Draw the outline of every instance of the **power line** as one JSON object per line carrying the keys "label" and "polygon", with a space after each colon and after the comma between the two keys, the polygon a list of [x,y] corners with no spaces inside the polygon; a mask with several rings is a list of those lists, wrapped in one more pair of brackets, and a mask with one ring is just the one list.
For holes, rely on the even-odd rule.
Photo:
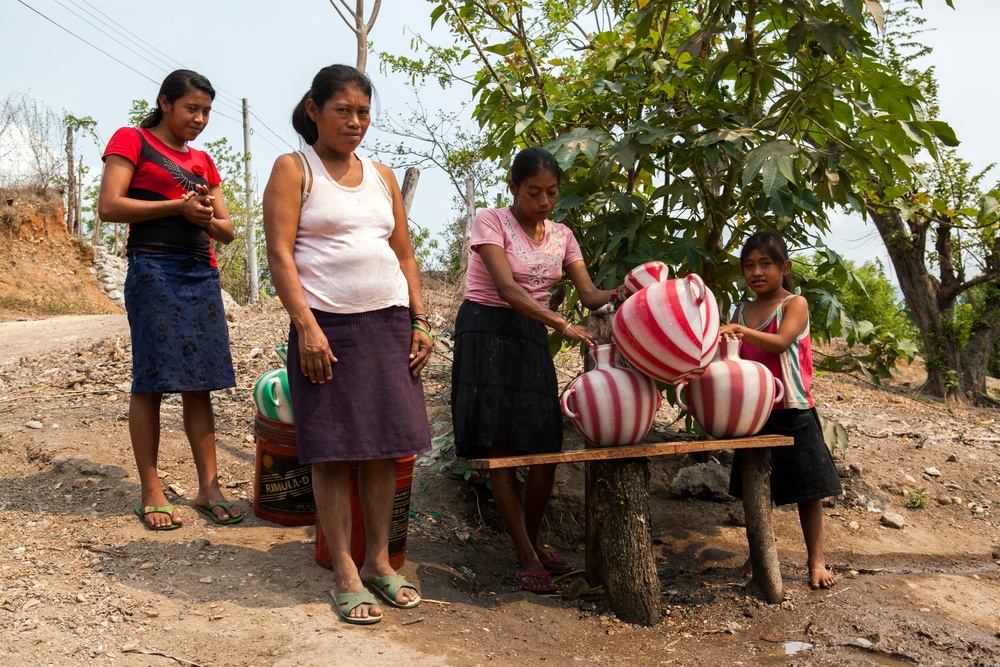
{"label": "power line", "polygon": [[249,111],[249,114],[254,118],[266,129],[270,132],[281,141],[292,151],[297,150],[289,144],[285,138],[276,132],[272,129],[258,116],[252,111]]}
{"label": "power line", "polygon": [[114,56],[100,48],[66,28],[28,4],[22,0],[16,0],[21,4],[62,30],[66,32],[130,70],[142,77],[150,81],[155,85],[160,85],[160,82],[156,81],[147,75],[141,72]]}
{"label": "power line", "polygon": [[[163,58],[157,58],[162,62],[171,70],[185,68],[184,65],[139,36],[126,27],[119,23],[96,7],[87,0],[79,0],[89,6],[119,28],[118,32],[138,46],[144,46],[163,56]],[[221,93],[226,95],[233,99],[236,104],[241,104],[241,98],[233,94],[218,86],[213,86]],[[236,111],[241,111],[241,107],[234,107]],[[77,0],[68,0],[75,4]]]}

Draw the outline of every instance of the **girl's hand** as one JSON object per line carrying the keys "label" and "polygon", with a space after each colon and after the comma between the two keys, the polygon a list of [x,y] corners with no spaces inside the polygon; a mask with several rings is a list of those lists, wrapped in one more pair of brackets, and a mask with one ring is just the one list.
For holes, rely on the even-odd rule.
{"label": "girl's hand", "polygon": [[332,379],[332,364],[338,361],[332,352],[327,338],[318,325],[313,325],[302,333],[299,340],[300,366],[303,373],[314,383],[322,384],[326,381]]}
{"label": "girl's hand", "polygon": [[429,335],[420,329],[412,328],[411,350],[409,356],[409,367],[413,376],[417,377],[429,360],[433,347],[433,343]]}
{"label": "girl's hand", "polygon": [[563,336],[568,339],[586,343],[591,346],[597,345],[599,342],[596,335],[591,330],[584,326],[580,325],[569,324],[563,332]]}
{"label": "girl's hand", "polygon": [[741,325],[733,323],[735,324],[727,324],[720,327],[720,338],[727,339],[733,338],[738,339],[743,339],[743,330],[746,328]]}
{"label": "girl's hand", "polygon": [[201,185],[197,185],[195,191],[188,191],[181,201],[180,214],[192,223],[204,228],[208,228],[211,224],[214,214],[214,209],[212,205],[214,198],[208,194],[208,187]]}

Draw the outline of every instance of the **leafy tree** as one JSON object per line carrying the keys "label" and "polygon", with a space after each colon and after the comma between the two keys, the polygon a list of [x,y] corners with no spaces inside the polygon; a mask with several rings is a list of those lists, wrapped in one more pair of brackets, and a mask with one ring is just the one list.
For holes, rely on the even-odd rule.
{"label": "leafy tree", "polygon": [[[416,77],[470,81],[476,104],[474,113],[483,130],[484,155],[505,164],[519,147],[542,144],[551,149],[566,171],[558,215],[573,227],[600,286],[612,286],[634,265],[652,259],[664,260],[680,274],[698,271],[713,287],[727,313],[740,275],[735,253],[749,233],[766,227],[782,233],[793,248],[819,248],[833,207],[864,211],[863,187],[873,178],[912,177],[912,158],[923,150],[937,150],[935,140],[953,141],[946,124],[924,120],[922,91],[898,78],[880,59],[869,22],[881,20],[881,5],[877,1],[651,0],[640,2],[586,0],[429,0],[434,25],[443,25],[453,38],[453,47],[436,47],[421,41],[427,59],[401,58],[396,64]],[[819,276],[841,283],[852,280],[841,258],[825,248]],[[838,299],[823,299],[830,320],[840,320]],[[855,330],[855,337],[870,343],[877,332]],[[823,294],[821,283],[805,286]]]}
{"label": "leafy tree", "polygon": [[[865,184],[865,210],[885,243],[903,293],[922,338],[928,372],[925,389],[936,396],[980,402],[989,401],[985,385],[990,356],[1000,335],[1000,232],[998,225],[1000,194],[997,185],[986,180],[991,167],[974,174],[970,164],[939,142],[949,146],[956,143],[948,133],[940,133],[927,148],[930,161],[918,166],[914,175],[874,174]],[[910,12],[916,3],[904,1],[891,20],[882,56],[892,72],[923,90],[927,123],[937,124],[937,87],[932,68],[917,69],[915,60],[930,50],[912,46],[924,21]],[[962,301],[975,306],[967,318],[961,318]]]}

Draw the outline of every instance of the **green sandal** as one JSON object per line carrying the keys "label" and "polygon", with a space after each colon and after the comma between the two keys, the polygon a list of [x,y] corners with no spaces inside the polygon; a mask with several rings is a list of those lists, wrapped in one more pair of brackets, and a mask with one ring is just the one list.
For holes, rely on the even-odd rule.
{"label": "green sandal", "polygon": [[353,593],[334,594],[333,590],[330,594],[334,597],[335,605],[335,610],[340,619],[349,624],[364,625],[368,625],[377,623],[381,621],[382,615],[370,616],[366,618],[355,618],[349,616],[350,612],[357,607],[363,604],[378,606],[378,602],[367,589],[361,589],[363,590]]}
{"label": "green sandal", "polygon": [[199,512],[212,520],[215,524],[228,525],[238,523],[244,519],[244,515],[234,516],[230,515],[229,520],[222,520],[213,510],[214,507],[221,507],[228,513],[234,503],[232,501],[220,500],[210,500],[200,504],[194,504],[194,508]]}
{"label": "green sandal", "polygon": [[418,598],[406,604],[402,604],[396,601],[396,596],[401,588],[409,588],[419,593],[414,585],[410,583],[403,577],[399,575],[384,576],[374,581],[365,582],[366,585],[387,603],[394,607],[402,609],[408,609],[418,606],[421,600]]}
{"label": "green sandal", "polygon": [[[173,514],[175,507],[173,504],[169,504],[160,506],[146,506],[144,507],[140,504],[135,504],[134,511],[140,521],[148,530],[157,531],[168,531],[180,528],[182,524],[173,522]],[[145,520],[145,515],[153,513],[163,513],[171,516],[171,523],[164,526],[154,526]]]}

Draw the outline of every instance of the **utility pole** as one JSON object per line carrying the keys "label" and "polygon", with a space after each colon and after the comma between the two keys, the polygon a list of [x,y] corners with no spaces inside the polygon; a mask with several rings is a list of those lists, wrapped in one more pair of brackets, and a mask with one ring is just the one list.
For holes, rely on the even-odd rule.
{"label": "utility pole", "polygon": [[79,166],[77,172],[78,177],[76,189],[75,202],[75,213],[74,224],[76,228],[77,237],[83,239],[82,218],[82,198],[84,167],[82,154],[79,161]]}
{"label": "utility pole", "polygon": [[250,139],[249,106],[247,98],[242,98],[245,172],[245,186],[246,198],[245,202],[246,220],[247,266],[249,277],[249,302],[254,304],[259,298],[258,264],[256,249],[256,236],[255,231],[256,221],[253,208],[254,197],[251,162]]}
{"label": "utility pole", "polygon": [[463,273],[467,270],[469,255],[468,256],[471,237],[471,228],[475,218],[476,213],[475,190],[475,185],[473,177],[466,177],[465,182],[466,192],[465,196],[466,210],[466,217],[461,250],[461,266],[460,268]]}
{"label": "utility pole", "polygon": [[66,149],[67,161],[67,194],[66,217],[67,230],[71,235],[76,235],[76,231],[73,220],[74,220],[76,196],[75,162],[74,155],[73,136],[74,132],[72,124],[67,123]]}

